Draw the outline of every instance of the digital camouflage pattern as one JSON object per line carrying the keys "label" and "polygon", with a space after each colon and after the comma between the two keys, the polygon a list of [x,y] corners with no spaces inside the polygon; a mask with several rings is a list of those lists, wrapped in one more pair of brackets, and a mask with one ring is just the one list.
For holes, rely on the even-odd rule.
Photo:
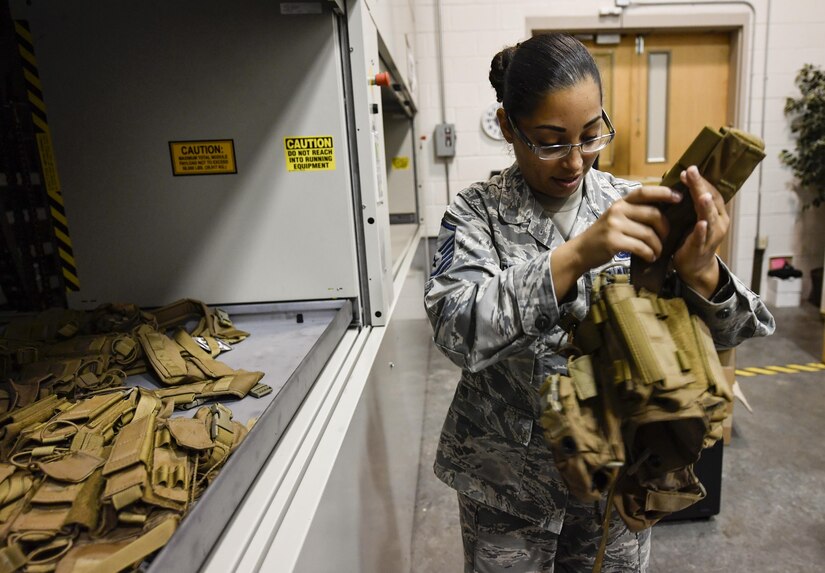
{"label": "digital camouflage pattern", "polygon": [[[557,534],[561,532],[568,506],[572,503],[538,425],[542,407],[538,390],[549,373],[566,374],[566,358],[559,353],[567,338],[563,325],[565,316],[583,319],[587,313],[593,279],[601,269],[594,269],[578,280],[576,288],[563,300],[556,299],[550,269],[551,252],[564,241],[524,181],[516,164],[486,182],[474,184],[461,192],[443,217],[432,274],[425,288],[425,306],[434,331],[434,344],[463,371],[443,428],[434,468],[438,478],[464,495]],[[732,347],[748,337],[767,335],[775,328],[773,318],[759,298],[721,264],[723,285],[709,302],[672,275],[663,294],[683,297],[691,311],[707,323],[719,348]],[[570,237],[583,233],[613,202],[639,186],[592,169],[585,177],[582,201]],[[613,272],[626,272],[630,256],[619,253],[612,262],[623,263]]]}
{"label": "digital camouflage pattern", "polygon": [[[558,535],[527,521],[495,509],[459,494],[459,508],[465,559],[465,573],[493,573],[505,570],[512,573],[579,573],[592,570],[602,535],[601,519],[592,503],[584,503],[572,498],[567,508],[563,530]],[[650,557],[650,529],[637,533],[630,532],[614,509],[611,518],[607,548],[601,568],[602,573],[626,573],[647,571]]]}

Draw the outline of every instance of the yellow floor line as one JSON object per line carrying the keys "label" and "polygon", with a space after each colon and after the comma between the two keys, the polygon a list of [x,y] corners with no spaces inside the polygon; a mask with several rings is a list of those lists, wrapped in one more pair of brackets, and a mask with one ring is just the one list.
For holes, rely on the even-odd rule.
{"label": "yellow floor line", "polygon": [[799,371],[808,372],[815,372],[819,371],[819,368],[814,368],[809,366],[805,366],[797,364],[787,364],[788,368],[792,368]]}
{"label": "yellow floor line", "polygon": [[811,362],[806,365],[796,364],[790,364],[783,366],[770,365],[762,367],[747,367],[734,370],[737,376],[748,377],[759,375],[774,375],[781,373],[793,374],[803,372],[819,372],[825,369],[825,363],[821,362]]}
{"label": "yellow floor line", "polygon": [[798,371],[793,369],[781,366],[765,366],[765,368],[774,371],[782,373],[797,373]]}
{"label": "yellow floor line", "polygon": [[775,375],[776,373],[775,371],[769,370],[762,368],[754,367],[750,367],[745,369],[746,370],[753,373],[758,374],[771,375]]}

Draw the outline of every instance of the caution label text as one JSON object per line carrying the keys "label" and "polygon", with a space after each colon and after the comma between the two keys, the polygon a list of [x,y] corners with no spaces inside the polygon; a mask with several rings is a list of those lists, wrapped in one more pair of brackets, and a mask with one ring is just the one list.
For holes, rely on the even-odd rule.
{"label": "caution label text", "polygon": [[335,164],[334,145],[332,136],[315,136],[311,137],[284,137],[284,148],[287,171],[306,171],[335,170]]}
{"label": "caution label text", "polygon": [[234,140],[205,140],[169,142],[170,151],[174,175],[197,175],[230,174],[237,173],[234,148]]}

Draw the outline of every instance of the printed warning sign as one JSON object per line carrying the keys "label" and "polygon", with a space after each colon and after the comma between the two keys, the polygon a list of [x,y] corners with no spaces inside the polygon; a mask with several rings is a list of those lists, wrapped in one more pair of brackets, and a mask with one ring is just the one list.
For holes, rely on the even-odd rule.
{"label": "printed warning sign", "polygon": [[237,172],[233,139],[221,140],[170,141],[169,146],[174,176],[187,175],[200,175],[233,174]]}
{"label": "printed warning sign", "polygon": [[287,171],[306,171],[335,170],[335,164],[334,146],[332,136],[314,136],[310,137],[284,137],[284,147]]}

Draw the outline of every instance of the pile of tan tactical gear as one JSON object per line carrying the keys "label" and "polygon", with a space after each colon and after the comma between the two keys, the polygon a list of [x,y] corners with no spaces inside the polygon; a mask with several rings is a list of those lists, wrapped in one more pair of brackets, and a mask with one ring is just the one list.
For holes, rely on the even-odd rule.
{"label": "pile of tan tactical gear", "polygon": [[608,492],[602,543],[594,570],[599,570],[606,540],[612,504],[632,532],[643,530],[666,516],[689,506],[705,497],[705,491],[692,470],[703,448],[709,447],[722,437],[727,404],[732,401],[732,392],[718,358],[710,332],[702,320],[689,314],[684,299],[659,297],[672,256],[697,219],[689,191],[679,181],[680,172],[695,164],[703,176],[717,187],[727,203],[764,157],[764,144],[757,138],[734,129],[704,129],[678,162],[663,178],[662,185],[682,190],[683,202],[661,208],[671,226],[660,257],[654,264],[632,257],[630,275],[602,272],[594,282],[589,313],[570,336],[574,355],[568,360],[568,376],[550,375],[541,390],[546,401],[541,424],[557,465],[571,493],[582,500],[596,501]]}
{"label": "pile of tan tactical gear", "polygon": [[[8,324],[0,341],[0,503],[0,573],[58,571],[109,572],[132,568],[167,542],[180,521],[250,429],[232,418],[232,411],[220,404],[199,407],[193,418],[172,417],[173,410],[193,408],[208,400],[266,395],[272,389],[259,382],[264,373],[234,370],[214,357],[249,335],[235,328],[226,313],[192,300],[184,300],[148,313],[133,305],[107,305],[90,312],[51,310],[31,319],[17,319]],[[165,388],[157,389],[124,386],[128,374],[152,373]]]}

